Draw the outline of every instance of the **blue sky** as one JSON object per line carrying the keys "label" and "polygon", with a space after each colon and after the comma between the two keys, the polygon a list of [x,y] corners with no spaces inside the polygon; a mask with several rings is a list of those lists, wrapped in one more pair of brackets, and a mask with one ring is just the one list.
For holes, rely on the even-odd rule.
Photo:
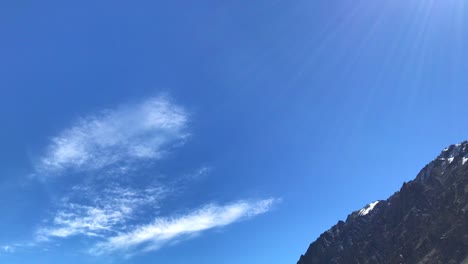
{"label": "blue sky", "polygon": [[467,8],[462,0],[428,1],[424,0],[250,1],[95,1],[22,1],[0,2],[0,122],[0,211],[0,262],[9,263],[294,263],[318,235],[349,214],[378,199],[385,199],[416,174],[447,145],[468,139],[468,129],[466,99],[468,95]]}

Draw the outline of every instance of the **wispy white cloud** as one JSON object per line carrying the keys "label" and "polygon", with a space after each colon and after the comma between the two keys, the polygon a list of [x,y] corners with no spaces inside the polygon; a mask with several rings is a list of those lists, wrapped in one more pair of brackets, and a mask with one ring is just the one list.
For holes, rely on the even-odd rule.
{"label": "wispy white cloud", "polygon": [[[210,204],[182,215],[167,217],[155,217],[158,205],[170,191],[160,187],[151,187],[144,189],[134,189],[113,187],[103,190],[101,195],[96,195],[86,187],[75,187],[72,195],[63,199],[61,208],[54,213],[52,220],[41,226],[36,233],[36,243],[39,243],[78,236],[85,237],[93,240],[96,244],[90,249],[90,253],[96,255],[115,252],[125,252],[131,255],[136,252],[156,250],[165,245],[210,229],[221,227],[262,214],[270,210],[277,199],[267,199],[255,201],[240,201],[222,206],[214,204]],[[75,202],[76,194],[81,194],[88,199],[79,203]]]}
{"label": "wispy white cloud", "polygon": [[228,225],[269,211],[274,203],[276,199],[267,199],[254,202],[241,201],[223,206],[211,204],[203,207],[197,210],[181,216],[170,218],[157,218],[150,224],[140,226],[129,232],[121,233],[115,236],[110,237],[105,241],[97,244],[90,253],[99,254],[132,249],[140,246],[145,251],[155,250],[166,244],[183,237],[199,233],[203,231]]}
{"label": "wispy white cloud", "polygon": [[[137,210],[145,206],[149,207],[154,210],[159,201],[166,192],[165,188],[158,188],[154,187],[141,190],[114,187],[105,189],[98,195],[92,194],[85,188],[79,187],[75,187],[72,196],[67,197],[62,200],[61,208],[55,213],[51,222],[39,228],[36,235],[38,241],[46,241],[52,238],[64,238],[77,235],[81,235],[91,237],[106,237],[113,233],[120,232],[126,228],[127,221],[132,219],[138,214]],[[75,201],[79,194],[88,198],[79,202]]]}
{"label": "wispy white cloud", "polygon": [[85,170],[98,169],[117,164],[121,168],[126,168],[121,164],[140,160],[152,160],[159,159],[175,144],[184,140],[187,136],[186,129],[188,118],[186,111],[181,107],[174,104],[166,97],[155,97],[140,103],[103,111],[97,114],[82,118],[71,127],[63,131],[57,136],[53,138],[44,156],[40,159],[36,169],[38,174],[48,174],[61,171],[65,169]]}
{"label": "wispy white cloud", "polygon": [[[124,251],[129,254],[136,252],[155,250],[163,246],[200,233],[207,230],[221,227],[262,214],[270,210],[277,199],[269,199],[253,201],[241,201],[221,206],[213,203],[177,216],[165,215],[158,215],[159,206],[163,206],[162,201],[169,195],[181,194],[193,180],[202,178],[213,170],[208,166],[202,166],[197,170],[187,174],[168,178],[151,175],[158,168],[151,161],[159,160],[174,147],[183,143],[188,135],[188,115],[183,108],[173,103],[166,97],[155,97],[136,104],[127,105],[82,118],[71,127],[64,130],[52,139],[44,154],[38,161],[35,168],[35,174],[40,177],[71,173],[79,177],[56,179],[60,186],[60,191],[66,191],[65,196],[57,191],[57,197],[62,197],[47,219],[39,225],[33,245],[40,245],[47,242],[79,236],[94,244],[90,252],[97,255]],[[47,185],[56,181],[46,181]],[[152,168],[148,177],[148,168]],[[5,252],[11,248],[2,248]]]}
{"label": "wispy white cloud", "polygon": [[2,245],[4,246],[0,246],[0,252],[7,253],[11,253],[15,252],[15,247],[10,245]]}

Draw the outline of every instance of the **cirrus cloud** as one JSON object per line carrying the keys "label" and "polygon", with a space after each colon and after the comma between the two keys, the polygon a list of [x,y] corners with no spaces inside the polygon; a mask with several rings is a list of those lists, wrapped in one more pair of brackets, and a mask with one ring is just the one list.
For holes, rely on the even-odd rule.
{"label": "cirrus cloud", "polygon": [[272,198],[253,202],[241,201],[222,206],[211,204],[206,205],[185,215],[168,218],[156,218],[152,223],[140,226],[129,232],[124,232],[109,238],[105,241],[97,244],[90,253],[99,254],[132,249],[142,246],[143,251],[155,250],[171,242],[183,237],[199,233],[207,230],[226,226],[245,219],[262,214],[270,210],[276,200]]}
{"label": "cirrus cloud", "polygon": [[102,189],[96,194],[95,190],[91,191],[87,188],[81,187],[75,187],[69,196],[63,198],[58,210],[54,212],[52,220],[46,225],[41,226],[36,233],[36,237],[38,241],[47,241],[53,238],[65,238],[80,235],[90,237],[106,237],[113,233],[120,232],[126,228],[127,222],[136,216],[139,210],[154,210],[167,192],[163,187],[150,187],[143,189],[135,189],[128,187],[125,188],[113,186]]}
{"label": "cirrus cloud", "polygon": [[137,104],[123,106],[118,108],[106,110],[94,115],[83,117],[70,128],[63,131],[57,136],[51,139],[51,143],[48,147],[46,153],[39,161],[36,167],[36,173],[42,175],[40,176],[61,172],[66,169],[71,169],[82,171],[105,168],[115,164],[128,163],[133,161],[152,160],[159,159],[176,144],[182,142],[188,135],[186,128],[188,119],[186,111],[181,107],[172,103],[168,98],[160,96],[146,100]]}
{"label": "cirrus cloud", "polygon": [[70,127],[65,129],[52,139],[43,156],[39,158],[35,168],[35,175],[42,177],[73,174],[80,177],[63,177],[54,181],[44,181],[59,198],[51,208],[46,217],[36,229],[34,245],[62,239],[84,238],[88,245],[92,245],[88,252],[97,255],[124,252],[129,255],[158,249],[166,245],[209,230],[223,227],[268,212],[278,200],[272,198],[260,200],[241,200],[223,205],[212,202],[191,210],[182,215],[173,215],[177,208],[165,208],[167,214],[159,215],[158,209],[165,206],[164,199],[174,195],[180,195],[190,182],[203,179],[205,175],[212,171],[212,167],[204,165],[194,172],[180,176],[176,170],[160,178],[156,175],[159,163],[152,162],[163,159],[174,147],[183,144],[188,136],[188,115],[184,108],[175,104],[165,96],[158,96],[136,103],[102,111],[96,114],[81,118]]}

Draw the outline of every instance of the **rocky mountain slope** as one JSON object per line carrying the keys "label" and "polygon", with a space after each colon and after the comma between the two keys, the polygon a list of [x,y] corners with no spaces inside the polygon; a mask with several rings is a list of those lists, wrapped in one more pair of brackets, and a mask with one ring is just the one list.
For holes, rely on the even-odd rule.
{"label": "rocky mountain slope", "polygon": [[298,264],[325,264],[332,263],[336,264],[411,263],[431,264],[435,263],[446,264],[468,264],[468,140],[460,144],[453,145],[443,150],[437,158],[423,168],[414,180],[403,184],[400,190],[385,201],[377,201],[348,216],[345,222],[341,221],[326,232],[310,245],[306,253],[300,257]]}

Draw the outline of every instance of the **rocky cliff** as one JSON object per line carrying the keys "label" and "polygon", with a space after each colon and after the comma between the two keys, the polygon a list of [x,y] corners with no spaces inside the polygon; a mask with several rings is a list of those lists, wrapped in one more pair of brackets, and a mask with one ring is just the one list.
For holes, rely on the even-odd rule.
{"label": "rocky cliff", "polygon": [[453,145],[443,150],[437,158],[423,168],[414,180],[403,184],[400,190],[386,200],[373,202],[364,208],[349,215],[345,222],[341,221],[323,234],[314,242],[310,245],[306,253],[300,257],[298,264],[326,264],[330,263],[339,264],[404,263],[413,263],[468,264],[468,140],[460,144]]}

